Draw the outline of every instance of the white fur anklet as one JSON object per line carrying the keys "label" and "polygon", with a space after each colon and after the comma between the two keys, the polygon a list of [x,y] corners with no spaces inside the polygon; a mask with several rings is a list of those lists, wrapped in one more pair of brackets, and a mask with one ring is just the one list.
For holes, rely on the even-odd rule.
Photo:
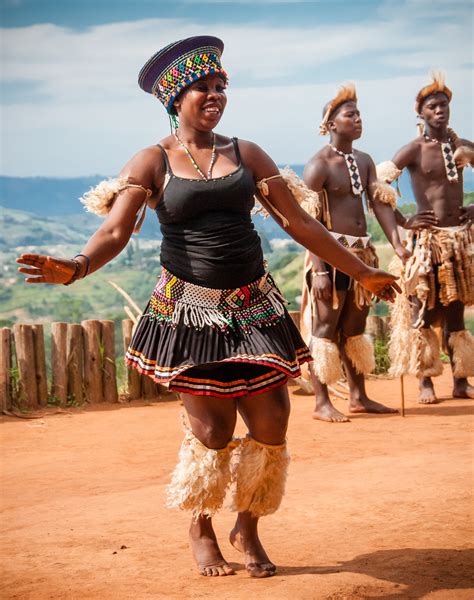
{"label": "white fur anklet", "polygon": [[347,356],[358,374],[369,375],[375,368],[374,346],[371,336],[363,334],[346,338],[345,349]]}
{"label": "white fur anklet", "polygon": [[284,493],[288,467],[290,459],[286,443],[279,445],[270,445],[259,442],[248,436],[241,441],[238,453],[238,460],[233,468],[233,481],[234,487],[233,491],[232,510],[240,512],[249,511],[255,516],[260,517],[274,513],[280,506]]}
{"label": "white fur anklet", "polygon": [[310,346],[311,353],[313,358],[312,367],[316,376],[320,382],[327,385],[334,383],[344,377],[338,348],[336,344],[329,339],[312,336]]}
{"label": "white fur anklet", "polygon": [[239,440],[233,440],[223,449],[210,449],[200,442],[187,427],[179,454],[179,461],[173,472],[171,482],[167,487],[167,507],[191,511],[194,517],[201,515],[210,517],[222,507],[231,478],[230,462],[232,450],[239,444]]}
{"label": "white fur anklet", "polygon": [[452,332],[449,336],[448,344],[452,350],[453,364],[453,375],[458,378],[474,377],[474,338],[468,330],[462,330],[460,331]]}
{"label": "white fur anklet", "polygon": [[440,359],[440,346],[438,338],[434,330],[430,327],[427,328],[413,329],[413,340],[410,359],[410,372],[419,378],[424,377],[433,377],[441,375],[443,371],[443,364]]}

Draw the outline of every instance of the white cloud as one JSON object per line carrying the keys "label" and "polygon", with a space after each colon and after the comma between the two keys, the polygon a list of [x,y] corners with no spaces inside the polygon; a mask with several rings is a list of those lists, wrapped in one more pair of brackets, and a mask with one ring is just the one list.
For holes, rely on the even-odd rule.
{"label": "white cloud", "polygon": [[[471,127],[472,83],[472,69],[458,67],[465,62],[472,44],[469,23],[445,20],[423,28],[413,15],[399,10],[390,21],[386,15],[372,22],[329,26],[305,24],[304,29],[282,26],[278,29],[256,25],[213,25],[205,29],[188,20],[156,19],[108,24],[77,31],[49,24],[3,30],[3,78],[22,87],[21,101],[3,107],[4,147],[3,173],[25,175],[37,174],[75,175],[99,172],[111,174],[117,171],[133,150],[157,141],[168,132],[167,119],[159,103],[139,90],[136,81],[139,68],[156,49],[175,39],[203,33],[218,35],[225,40],[224,63],[231,76],[230,101],[220,131],[256,140],[279,162],[304,162],[322,142],[314,133],[322,105],[333,93],[338,80],[321,86],[313,83],[321,66],[360,70],[363,52],[371,52],[381,66],[378,73],[367,71],[366,78],[357,82],[366,125],[363,146],[384,158],[412,135],[412,103],[417,91],[426,81],[428,68],[439,67],[447,69],[448,83],[454,92],[453,115],[462,130]],[[427,4],[421,0],[409,0],[404,4],[421,16]],[[399,77],[400,68],[422,75]],[[285,83],[271,86],[276,77]],[[294,74],[295,64],[302,70]]]}

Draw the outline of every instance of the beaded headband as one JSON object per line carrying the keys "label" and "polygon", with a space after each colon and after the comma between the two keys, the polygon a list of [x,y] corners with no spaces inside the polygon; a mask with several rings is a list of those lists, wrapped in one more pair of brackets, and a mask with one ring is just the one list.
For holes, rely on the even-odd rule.
{"label": "beaded headband", "polygon": [[445,75],[439,71],[433,71],[431,74],[431,83],[421,89],[417,95],[416,99],[415,108],[416,113],[420,115],[422,105],[426,98],[437,93],[442,93],[446,95],[449,101],[451,101],[452,95],[452,91],[445,85]]}
{"label": "beaded headband", "polygon": [[347,83],[340,87],[336,96],[326,105],[327,107],[319,127],[320,135],[328,135],[329,131],[327,125],[330,118],[337,108],[338,108],[343,104],[350,101],[357,102],[357,97],[354,83]]}
{"label": "beaded headband", "polygon": [[154,95],[161,101],[169,114],[176,114],[176,110],[173,105],[174,101],[181,92],[195,81],[212,73],[222,74],[227,82],[228,77],[220,62],[224,46],[223,42],[218,38],[210,36],[195,36],[174,42],[154,54],[141,69],[138,79],[139,86],[145,91]]}

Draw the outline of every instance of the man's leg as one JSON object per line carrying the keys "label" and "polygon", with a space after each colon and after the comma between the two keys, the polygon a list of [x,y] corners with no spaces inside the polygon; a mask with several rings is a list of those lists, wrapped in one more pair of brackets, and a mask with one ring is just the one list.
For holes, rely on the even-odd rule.
{"label": "man's leg", "polygon": [[364,334],[369,307],[358,308],[354,302],[354,293],[351,289],[347,295],[346,301],[340,319],[340,328],[341,332],[339,348],[343,360],[350,391],[350,402],[349,411],[355,413],[395,413],[399,411],[383,405],[368,398],[365,387],[365,375],[372,371],[374,366],[373,346],[371,342]]}
{"label": "man's leg", "polygon": [[346,291],[338,291],[338,309],[332,309],[332,300],[314,299],[316,316],[313,320],[311,349],[314,361],[309,364],[309,370],[315,393],[315,407],[312,415],[314,419],[330,422],[346,422],[350,420],[333,406],[329,397],[328,384],[335,382],[342,375],[340,358],[336,342],[338,335],[338,327],[340,315],[342,311],[347,293]]}
{"label": "man's leg", "polygon": [[444,339],[444,345],[449,354],[453,371],[453,397],[466,398],[474,398],[474,387],[469,384],[467,376],[472,374],[474,361],[473,347],[473,343],[471,334],[465,330],[464,313],[464,305],[459,301],[454,301],[444,308],[444,327],[443,331]]}

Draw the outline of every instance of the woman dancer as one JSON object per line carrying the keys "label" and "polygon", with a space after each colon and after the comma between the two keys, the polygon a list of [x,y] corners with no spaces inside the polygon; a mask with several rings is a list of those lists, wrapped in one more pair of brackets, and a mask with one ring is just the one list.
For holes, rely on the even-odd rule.
{"label": "woman dancer", "polygon": [[[161,143],[142,150],[127,163],[116,182],[103,184],[86,196],[87,207],[96,212],[108,212],[107,219],[73,260],[28,254],[18,258],[29,283],[70,283],[100,269],[125,247],[146,205],[156,210],[163,234],[161,250],[162,274],[134,335],[125,360],[143,373],[179,392],[190,421],[168,492],[168,505],[191,510],[190,543],[201,575],[222,576],[234,573],[219,550],[211,518],[222,505],[228,486],[233,486],[232,508],[239,513],[229,541],[244,554],[247,571],[253,577],[269,577],[277,571],[258,538],[258,518],[277,511],[284,493],[287,465],[286,433],[290,408],[286,386],[287,378],[300,375],[300,365],[312,358],[285,309],[283,299],[265,269],[261,245],[250,216],[258,184],[266,208],[296,240],[383,299],[392,300],[397,288],[393,276],[367,266],[344,249],[319,223],[307,215],[294,200],[273,161],[255,144],[213,133],[226,107],[227,74],[221,66],[222,40],[201,35],[173,43],[152,56],[139,73],[139,86],[162,101],[176,128]],[[250,432],[244,440],[232,439],[238,411]]]}

